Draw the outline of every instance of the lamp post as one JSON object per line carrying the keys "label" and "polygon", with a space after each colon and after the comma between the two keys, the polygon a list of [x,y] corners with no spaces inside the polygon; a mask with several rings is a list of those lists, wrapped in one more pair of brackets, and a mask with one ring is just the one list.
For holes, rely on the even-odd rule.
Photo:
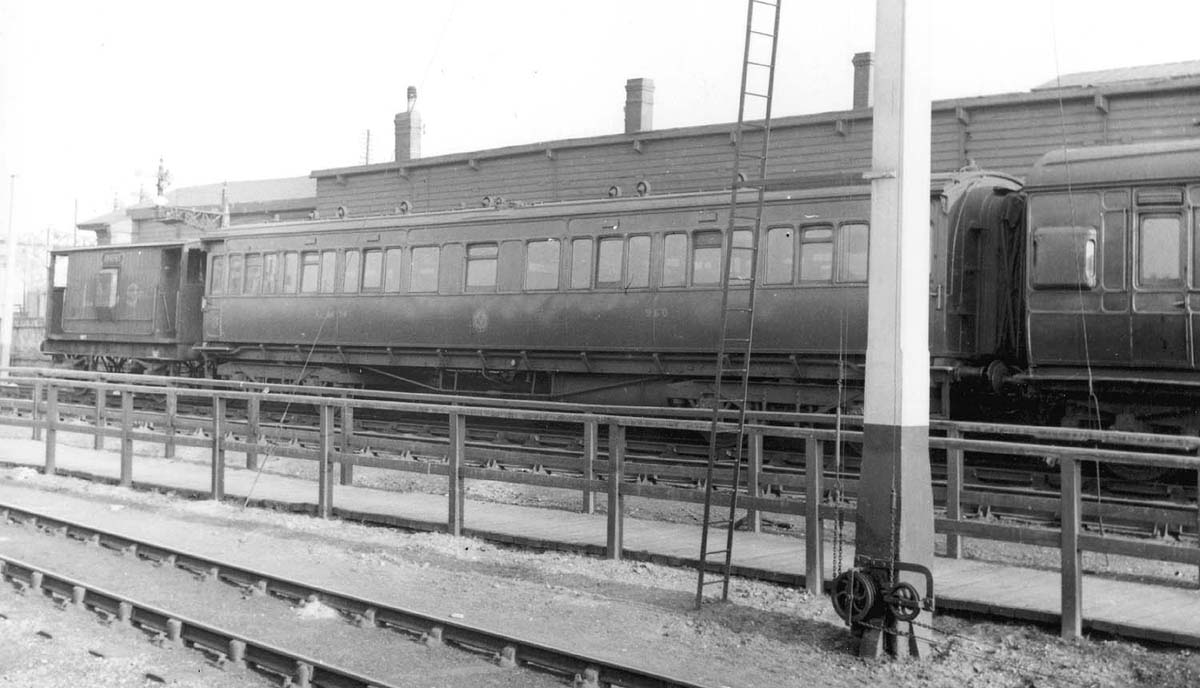
{"label": "lamp post", "polygon": [[[15,278],[17,269],[15,228],[13,220],[13,210],[15,203],[15,182],[16,174],[11,174],[10,179],[8,219],[4,272],[4,277],[0,284],[2,291],[0,295],[0,366],[6,368],[11,365],[13,325],[13,309],[12,292],[16,282]],[[0,369],[0,377],[7,377],[9,372],[5,369]]]}

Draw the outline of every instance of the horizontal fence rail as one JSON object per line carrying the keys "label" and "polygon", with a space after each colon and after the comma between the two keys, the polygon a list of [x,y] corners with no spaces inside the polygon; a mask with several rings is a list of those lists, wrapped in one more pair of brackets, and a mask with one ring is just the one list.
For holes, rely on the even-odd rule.
{"label": "horizontal fence rail", "polygon": [[[712,413],[704,410],[620,407],[306,388],[296,386],[60,371],[10,369],[0,385],[0,424],[31,428],[34,439],[45,439],[44,472],[55,474],[58,432],[91,434],[98,449],[111,437],[119,441],[121,485],[134,483],[134,442],[161,443],[168,458],[182,445],[209,449],[212,499],[224,499],[227,452],[244,453],[246,469],[257,469],[266,456],[317,462],[316,514],[326,518],[335,513],[334,484],[352,485],[355,466],[445,476],[448,496],[446,530],[456,536],[464,531],[465,480],[490,480],[580,491],[582,512],[594,513],[596,493],[607,496],[606,556],[622,558],[624,503],[628,496],[698,503],[704,499],[699,490],[633,480],[642,475],[698,484],[704,477],[704,467],[643,462],[631,449],[629,430],[709,433]],[[936,481],[933,492],[945,511],[935,519],[935,530],[946,537],[946,556],[962,557],[964,537],[1057,547],[1061,554],[1063,636],[1078,637],[1082,628],[1082,555],[1088,551],[1200,566],[1200,549],[1085,532],[1084,520],[1102,516],[1200,529],[1200,502],[1139,506],[1084,493],[1083,464],[1152,467],[1191,474],[1191,486],[1200,486],[1200,437],[940,421],[931,422],[930,448],[945,457],[945,479]],[[836,471],[831,482],[826,467],[836,448],[862,447],[861,418],[754,411],[747,416],[746,496],[739,496],[748,530],[759,531],[763,514],[796,515],[805,518],[805,586],[815,594],[823,593],[824,529],[826,522],[849,514],[854,506],[841,496],[856,495],[857,479]],[[468,439],[467,430],[486,418],[578,428],[577,456],[531,448],[519,448],[541,472],[504,470],[493,465],[513,461],[516,449]],[[984,492],[965,483],[967,456],[1029,457],[1057,467],[1058,495],[1033,496],[1000,490]],[[356,432],[355,417],[369,414],[409,414],[444,419],[449,433],[442,439]],[[969,506],[1045,512],[1059,518],[1059,528],[966,518]],[[263,422],[264,403],[316,413],[316,428],[289,427],[283,422]],[[767,441],[787,441],[796,448],[787,471],[763,463]],[[162,410],[139,410],[134,401],[153,402]],[[180,414],[181,400],[205,413]],[[717,430],[733,434],[737,429],[732,417]],[[91,404],[69,398],[90,391]],[[230,404],[238,405],[240,418],[230,418]],[[727,505],[728,495],[718,495],[717,503]]]}

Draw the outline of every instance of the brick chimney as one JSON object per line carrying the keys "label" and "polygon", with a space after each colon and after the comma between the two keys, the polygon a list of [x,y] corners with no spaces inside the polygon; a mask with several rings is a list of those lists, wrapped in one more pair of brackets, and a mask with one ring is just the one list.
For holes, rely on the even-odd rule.
{"label": "brick chimney", "polygon": [[400,162],[420,158],[421,119],[419,113],[415,110],[416,96],[416,88],[410,85],[407,90],[407,111],[396,114],[394,119],[395,131],[395,161]]}
{"label": "brick chimney", "polygon": [[630,134],[653,129],[652,119],[654,86],[652,79],[644,78],[628,79],[626,83],[625,124],[625,133]]}
{"label": "brick chimney", "polygon": [[854,54],[852,61],[854,68],[853,95],[853,109],[859,109],[868,108],[873,104],[872,79],[873,54],[869,52],[862,52]]}

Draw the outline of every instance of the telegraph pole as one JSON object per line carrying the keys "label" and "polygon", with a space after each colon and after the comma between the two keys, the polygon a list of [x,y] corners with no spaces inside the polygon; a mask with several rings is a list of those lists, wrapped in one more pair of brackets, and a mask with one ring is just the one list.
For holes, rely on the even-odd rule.
{"label": "telegraph pole", "polygon": [[[6,237],[5,270],[4,278],[0,284],[3,293],[0,297],[0,366],[7,367],[11,365],[13,326],[13,308],[12,291],[16,284],[16,241],[13,211],[15,204],[15,182],[16,174],[11,174],[10,179],[8,221]],[[7,377],[9,372],[0,369],[0,377]]]}

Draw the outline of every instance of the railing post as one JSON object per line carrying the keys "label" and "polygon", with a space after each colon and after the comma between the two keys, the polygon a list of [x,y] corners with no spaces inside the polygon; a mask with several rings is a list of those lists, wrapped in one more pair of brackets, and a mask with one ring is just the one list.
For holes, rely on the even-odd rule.
{"label": "railing post", "polygon": [[[1197,532],[1200,533],[1200,470],[1198,470],[1196,478],[1197,492],[1197,501],[1196,518]],[[1197,583],[1200,587],[1200,570],[1198,570],[1198,578]],[[1198,545],[1200,545],[1200,538],[1198,538]]]}
{"label": "railing post", "polygon": [[47,389],[46,437],[45,442],[45,457],[44,474],[53,476],[56,472],[56,429],[58,422],[58,388],[52,382]]}
{"label": "railing post", "polygon": [[462,470],[464,461],[466,428],[465,417],[458,413],[449,414],[448,478],[448,532],[455,537],[462,535],[464,526],[465,487]]}
{"label": "railing post", "polygon": [[615,423],[609,425],[608,441],[609,457],[607,536],[607,559],[621,560],[623,551],[623,496],[621,490],[624,471],[625,439],[625,428]]}
{"label": "railing post", "polygon": [[[345,454],[353,453],[354,429],[354,407],[347,401],[341,408],[341,452]],[[354,465],[344,460],[340,462],[340,485],[353,485]]]}
{"label": "railing post", "polygon": [[1082,557],[1079,545],[1079,538],[1081,523],[1081,469],[1080,462],[1070,457],[1059,457],[1061,478],[1061,636],[1066,639],[1076,639],[1082,636]]}
{"label": "railing post", "polygon": [[33,421],[32,430],[32,440],[41,440],[41,428],[39,423],[40,415],[40,405],[42,397],[43,383],[41,380],[35,380],[32,393],[31,420]]}
{"label": "railing post", "polygon": [[[760,481],[763,464],[763,450],[764,438],[760,432],[753,431],[749,433],[750,450],[747,480],[747,495],[753,499],[759,498],[762,494],[760,487]],[[746,527],[753,533],[761,533],[762,518],[759,510],[751,506],[746,510]]]}
{"label": "railing post", "polygon": [[164,458],[174,458],[176,453],[176,444],[175,440],[176,424],[176,418],[178,410],[178,402],[177,391],[173,388],[167,390],[165,399]]}
{"label": "railing post", "polygon": [[215,392],[212,398],[212,416],[211,474],[210,487],[211,497],[215,502],[224,500],[225,484],[225,460],[224,433],[226,400],[220,396],[219,392]]}
{"label": "railing post", "polygon": [[[584,481],[592,481],[595,477],[594,470],[598,447],[598,423],[592,419],[584,423],[583,430],[583,445],[584,451],[582,472]],[[595,513],[595,493],[590,485],[585,485],[582,494],[582,513],[591,514]]]}
{"label": "railing post", "polygon": [[104,432],[107,426],[106,419],[106,391],[99,382],[95,390],[95,398],[94,402],[95,410],[95,431],[93,443],[93,448],[97,450],[103,450],[105,445],[105,437]]}
{"label": "railing post", "polygon": [[[945,503],[947,519],[957,524],[962,519],[961,499],[963,484],[963,469],[964,451],[960,448],[951,447],[946,450],[947,477]],[[946,557],[956,559],[962,557],[962,535],[953,531],[946,534]],[[947,432],[947,438],[953,440],[961,437],[961,433],[956,429],[950,428]]]}
{"label": "railing post", "polygon": [[127,487],[132,485],[133,442],[132,437],[133,395],[132,391],[121,391],[121,426],[120,459],[121,463],[120,472],[120,485]]}
{"label": "railing post", "polygon": [[245,465],[248,470],[258,470],[259,464],[258,445],[261,433],[260,422],[260,407],[261,401],[258,396],[251,396],[247,402],[247,430],[246,443],[249,445],[245,453]]}
{"label": "railing post", "polygon": [[332,461],[334,422],[334,408],[326,403],[319,407],[319,455],[318,496],[318,516],[326,520],[331,516],[333,496],[332,471]]}
{"label": "railing post", "polygon": [[824,441],[810,437],[805,440],[805,464],[806,486],[805,521],[806,557],[805,564],[806,590],[813,595],[821,595],[824,591],[824,568],[823,525],[820,513],[824,459]]}

